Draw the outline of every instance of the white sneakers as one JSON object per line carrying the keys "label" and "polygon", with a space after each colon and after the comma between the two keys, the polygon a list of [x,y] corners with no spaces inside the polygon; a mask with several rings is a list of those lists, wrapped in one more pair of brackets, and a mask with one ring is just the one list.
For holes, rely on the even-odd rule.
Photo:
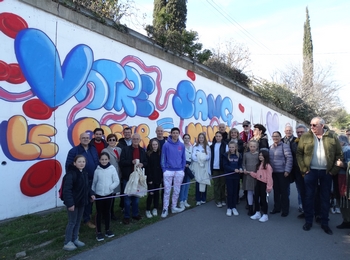
{"label": "white sneakers", "polygon": [[186,208],[191,207],[190,203],[189,205],[186,199],[184,202],[184,205]]}
{"label": "white sneakers", "polygon": [[200,206],[201,204],[200,200],[199,202],[198,200],[196,203],[196,206]]}
{"label": "white sneakers", "polygon": [[153,216],[150,211],[146,211],[146,217],[148,218],[152,218]]}
{"label": "white sneakers", "polygon": [[256,220],[261,218],[261,213],[260,212],[256,212],[253,216],[249,217],[253,220]]}
{"label": "white sneakers", "polygon": [[190,205],[186,202],[188,201],[182,201],[178,204],[181,206],[179,207],[184,209],[190,207]]}
{"label": "white sneakers", "polygon": [[69,242],[68,243],[64,245],[63,250],[69,251],[73,251],[73,250],[77,249],[76,245],[71,241]]}
{"label": "white sneakers", "polygon": [[81,247],[85,246],[85,243],[81,241],[78,239],[77,239],[73,242],[76,247]]}
{"label": "white sneakers", "polygon": [[168,210],[167,209],[163,209],[161,216],[162,218],[166,218],[168,215]]}
{"label": "white sneakers", "polygon": [[222,206],[226,206],[226,202],[224,201],[221,202]]}
{"label": "white sneakers", "polygon": [[259,219],[259,222],[263,222],[261,223],[268,221],[268,216],[267,214],[263,214],[262,217],[260,212],[256,212],[253,216],[249,217],[253,220],[255,220]]}
{"label": "white sneakers", "polygon": [[154,216],[158,216],[157,210],[155,207],[152,211],[152,215]]}
{"label": "white sneakers", "polygon": [[263,222],[261,223],[268,221],[268,215],[267,214],[263,214],[263,215],[259,220],[259,222]]}
{"label": "white sneakers", "polygon": [[232,211],[232,213],[236,216],[240,215],[239,214],[236,208],[233,208]]}
{"label": "white sneakers", "polygon": [[185,210],[185,207],[181,208],[175,207],[174,206],[171,210],[173,214],[175,213],[179,213]]}
{"label": "white sneakers", "polygon": [[226,215],[228,216],[232,216],[232,212],[234,216],[238,216],[239,214],[236,208],[232,208],[234,209],[227,209]]}
{"label": "white sneakers", "polygon": [[222,203],[221,202],[217,202],[216,205],[219,209],[220,208],[222,207]]}

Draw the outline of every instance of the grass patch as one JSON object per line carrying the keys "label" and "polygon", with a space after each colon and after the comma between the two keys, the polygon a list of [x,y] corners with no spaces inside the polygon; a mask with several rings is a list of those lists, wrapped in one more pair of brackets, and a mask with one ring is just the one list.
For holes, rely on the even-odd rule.
{"label": "grass patch", "polygon": [[[111,238],[106,238],[102,243],[95,240],[95,231],[84,225],[81,225],[79,237],[86,245],[84,248],[69,252],[62,250],[64,239],[64,234],[67,223],[67,215],[65,207],[57,211],[45,214],[33,214],[20,217],[10,221],[6,221],[0,224],[0,259],[14,259],[17,252],[25,251],[26,255],[25,259],[43,259],[47,260],[54,259],[67,259],[67,258],[103,244],[114,239],[121,237],[161,220],[159,208],[158,216],[148,219],[145,217],[146,201],[146,197],[140,199],[139,207],[140,213],[144,218],[137,222],[133,220],[130,225],[124,225],[121,223],[123,216],[119,208],[119,198],[115,202],[115,209],[118,220],[111,222],[111,229],[115,233],[115,237]],[[191,183],[189,194],[189,202],[193,208],[195,205],[195,185]],[[213,185],[207,190],[207,201],[213,200]],[[95,214],[95,205],[93,211]],[[47,241],[51,242],[45,245]],[[102,224],[102,231],[104,226]]]}

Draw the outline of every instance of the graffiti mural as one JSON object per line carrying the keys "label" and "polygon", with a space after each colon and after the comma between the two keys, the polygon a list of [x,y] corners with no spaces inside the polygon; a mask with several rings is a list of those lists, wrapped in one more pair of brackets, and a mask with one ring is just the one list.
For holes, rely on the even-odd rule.
{"label": "graffiti mural", "polygon": [[124,126],[131,126],[133,133],[140,133],[142,146],[146,147],[150,139],[155,136],[155,128],[162,125],[166,132],[175,126],[180,128],[182,134],[189,133],[193,144],[199,132],[204,132],[211,141],[220,123],[225,123],[228,131],[232,126],[242,130],[241,123],[245,119],[266,125],[269,134],[276,130],[282,129],[285,124],[295,124],[292,120],[269,109],[258,103],[201,76],[111,40],[99,34],[86,30],[59,18],[14,0],[8,1],[0,1],[0,39],[2,49],[0,59],[0,130],[1,190],[12,195],[10,200],[1,202],[1,207],[8,207],[9,211],[0,213],[0,220],[51,208],[62,205],[57,196],[57,191],[64,173],[62,166],[65,162],[68,150],[79,143],[79,135],[83,132],[91,133],[97,127],[103,128],[106,136],[113,132],[121,139]]}

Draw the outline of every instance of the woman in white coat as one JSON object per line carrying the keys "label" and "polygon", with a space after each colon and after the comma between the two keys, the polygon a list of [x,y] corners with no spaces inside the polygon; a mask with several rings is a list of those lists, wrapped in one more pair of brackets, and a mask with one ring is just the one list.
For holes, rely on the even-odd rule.
{"label": "woman in white coat", "polygon": [[99,242],[100,241],[104,240],[104,236],[101,232],[101,224],[102,216],[104,216],[105,230],[105,237],[113,237],[114,235],[110,229],[110,210],[112,202],[112,195],[116,187],[119,185],[120,181],[116,170],[114,166],[109,163],[110,159],[109,155],[105,152],[101,152],[99,163],[95,171],[92,185],[91,189],[95,192],[96,202],[96,227],[97,231],[96,238]]}
{"label": "woman in white coat", "polygon": [[196,182],[196,206],[206,203],[206,193],[207,185],[210,185],[210,165],[211,151],[204,133],[199,133],[197,140],[197,144],[193,147],[192,154],[192,159],[191,168],[195,176]]}

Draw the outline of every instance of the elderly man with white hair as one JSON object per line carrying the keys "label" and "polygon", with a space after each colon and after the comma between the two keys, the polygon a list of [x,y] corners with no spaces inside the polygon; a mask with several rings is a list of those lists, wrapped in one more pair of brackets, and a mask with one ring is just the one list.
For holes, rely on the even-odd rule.
{"label": "elderly man with white hair", "polygon": [[336,134],[327,128],[323,119],[319,117],[316,117],[311,120],[310,127],[310,131],[302,135],[299,142],[296,155],[300,171],[304,174],[305,192],[305,204],[304,206],[305,222],[303,229],[308,232],[312,227],[314,212],[314,197],[317,186],[319,182],[320,192],[321,214],[321,226],[325,233],[332,235],[333,233],[328,224],[329,219],[330,197],[332,181],[332,175],[336,175],[339,171],[340,167],[339,166],[343,158],[343,153]]}

